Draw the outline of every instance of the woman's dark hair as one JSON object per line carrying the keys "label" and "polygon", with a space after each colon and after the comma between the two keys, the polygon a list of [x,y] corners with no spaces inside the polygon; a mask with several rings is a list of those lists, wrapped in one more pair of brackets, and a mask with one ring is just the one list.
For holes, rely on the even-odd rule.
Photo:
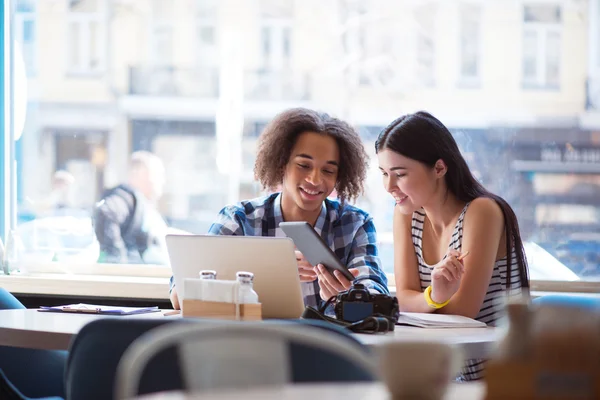
{"label": "woman's dark hair", "polygon": [[492,198],[500,207],[504,217],[505,225],[507,264],[507,287],[511,288],[512,247],[515,250],[522,287],[529,287],[528,268],[516,215],[508,203],[500,197],[488,191],[474,178],[451,133],[439,120],[427,112],[420,111],[416,113],[403,116],[390,123],[380,134],[375,144],[376,153],[388,149],[431,167],[440,159],[444,161],[447,167],[445,179],[448,190],[461,201],[468,202],[480,197]]}
{"label": "woman's dark hair", "polygon": [[368,157],[358,133],[347,123],[326,114],[303,108],[293,108],[278,114],[266,127],[259,139],[257,156],[254,169],[255,177],[260,181],[264,188],[273,189],[282,183],[285,168],[290,158],[292,150],[299,136],[306,132],[312,132],[332,137],[337,143],[339,150],[339,162],[337,182],[335,188],[341,201],[356,199],[362,192],[368,164]]}

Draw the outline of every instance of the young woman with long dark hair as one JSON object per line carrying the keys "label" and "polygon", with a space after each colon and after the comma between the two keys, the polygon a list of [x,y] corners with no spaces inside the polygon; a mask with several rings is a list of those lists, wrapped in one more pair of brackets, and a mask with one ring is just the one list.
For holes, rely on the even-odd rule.
{"label": "young woman with long dark hair", "polygon": [[[402,312],[434,312],[467,316],[494,326],[499,319],[505,296],[521,295],[529,287],[527,263],[515,213],[504,199],[488,191],[474,178],[451,133],[438,119],[425,112],[418,112],[397,118],[381,132],[375,144],[385,188],[396,200],[393,228],[394,234],[394,264],[397,295]],[[470,360],[462,373],[467,380],[481,378],[483,360]]]}

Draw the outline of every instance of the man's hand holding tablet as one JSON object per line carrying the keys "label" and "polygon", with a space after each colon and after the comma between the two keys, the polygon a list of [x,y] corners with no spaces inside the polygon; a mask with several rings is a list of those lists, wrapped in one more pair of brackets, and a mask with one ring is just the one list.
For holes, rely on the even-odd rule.
{"label": "man's hand holding tablet", "polygon": [[321,291],[321,297],[325,300],[334,295],[340,292],[348,289],[359,272],[355,269],[350,270],[344,266],[333,252],[316,232],[311,225],[306,222],[283,222],[279,225],[287,236],[292,238],[297,248],[296,254],[301,282],[311,282],[318,278]]}

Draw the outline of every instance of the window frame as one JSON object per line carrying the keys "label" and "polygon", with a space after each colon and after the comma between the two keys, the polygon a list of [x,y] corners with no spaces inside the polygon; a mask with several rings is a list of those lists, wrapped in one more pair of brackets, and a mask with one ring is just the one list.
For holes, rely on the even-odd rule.
{"label": "window frame", "polygon": [[12,58],[6,57],[6,50],[5,46],[7,41],[9,25],[7,24],[8,16],[6,12],[6,1],[2,0],[2,6],[0,10],[0,19],[2,22],[0,32],[0,50],[2,53],[2,61],[0,64],[0,90],[3,95],[0,100],[1,109],[0,114],[0,192],[3,196],[0,200],[0,239],[4,244],[6,236],[8,219],[7,214],[8,208],[5,203],[7,191],[6,185],[10,162],[7,150],[7,137],[5,134],[7,107],[9,103],[6,98],[5,81],[7,81],[7,70],[6,66],[11,62]]}
{"label": "window frame", "polygon": [[7,0],[2,0],[2,8],[0,17],[3,23],[0,32],[0,49],[2,53],[2,61],[0,68],[0,89],[3,94],[1,102],[0,121],[0,188],[2,195],[0,202],[0,238],[4,244],[9,232],[16,224],[16,172],[14,130],[13,113],[14,95],[12,83],[13,70],[14,38],[13,26],[15,13],[14,2]]}

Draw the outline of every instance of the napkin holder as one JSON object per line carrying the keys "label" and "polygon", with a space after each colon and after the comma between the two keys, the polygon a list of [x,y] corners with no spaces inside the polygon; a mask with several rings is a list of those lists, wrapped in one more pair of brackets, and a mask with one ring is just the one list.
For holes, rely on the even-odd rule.
{"label": "napkin holder", "polygon": [[[212,318],[217,319],[247,321],[251,321],[262,320],[262,303],[240,304],[238,295],[239,285],[238,281],[226,281],[191,279],[185,279],[185,295],[182,301],[182,308],[181,313],[182,317]],[[202,285],[211,285],[214,290],[215,286],[220,292],[220,296],[205,296],[207,286]],[[198,289],[204,287],[204,293]]]}
{"label": "napkin holder", "polygon": [[506,335],[499,345],[497,353],[486,363],[485,380],[487,389],[486,400],[514,399],[553,400],[593,398],[600,400],[600,316],[589,311],[559,306],[540,306],[535,311],[525,304],[512,304],[507,308],[510,325]]}

